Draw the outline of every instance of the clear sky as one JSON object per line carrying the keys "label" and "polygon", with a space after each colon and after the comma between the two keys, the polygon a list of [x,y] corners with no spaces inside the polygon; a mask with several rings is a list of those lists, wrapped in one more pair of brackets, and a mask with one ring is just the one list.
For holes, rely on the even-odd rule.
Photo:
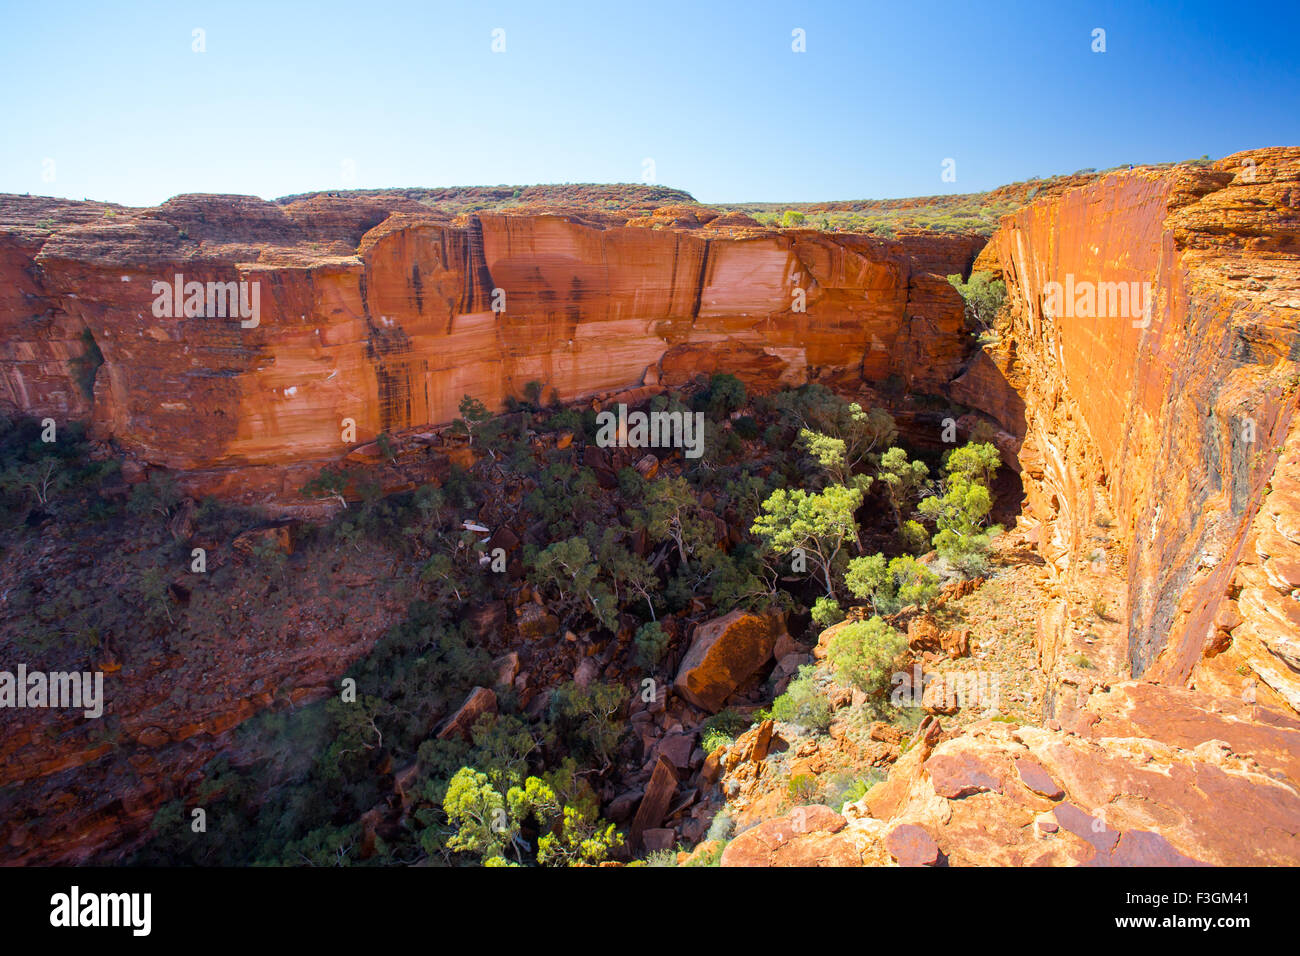
{"label": "clear sky", "polygon": [[[314,189],[538,183],[641,181],[651,158],[656,182],[685,189],[704,202],[806,201],[973,192],[1033,176],[1300,144],[1300,0],[1225,2],[923,2],[768,3],[760,0],[617,3],[352,2],[74,3],[0,1],[0,190],[151,205],[182,192],[247,193],[267,198]],[[1092,52],[1096,28],[1105,29],[1105,53]],[[505,52],[493,52],[493,29],[504,29]],[[806,53],[792,51],[795,29],[804,30]],[[942,180],[943,160],[954,159],[955,182]],[[194,52],[199,28],[205,52]]]}

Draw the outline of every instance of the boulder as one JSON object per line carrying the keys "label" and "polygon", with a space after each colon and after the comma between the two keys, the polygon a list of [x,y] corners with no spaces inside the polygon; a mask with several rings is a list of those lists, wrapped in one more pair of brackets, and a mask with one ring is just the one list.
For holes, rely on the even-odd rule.
{"label": "boulder", "polygon": [[470,692],[465,701],[447,722],[437,736],[444,740],[456,736],[469,739],[471,729],[480,716],[489,712],[495,713],[497,708],[497,699],[494,691],[481,687],[475,687]]}
{"label": "boulder", "polygon": [[862,856],[850,835],[844,832],[847,822],[845,818],[828,807],[815,805],[795,808],[788,814],[765,821],[743,832],[728,844],[720,859],[723,867],[828,867],[862,865]]}
{"label": "boulder", "polygon": [[784,631],[783,615],[760,616],[740,609],[697,626],[691,645],[680,665],[674,685],[676,692],[691,703],[710,712],[717,712],[739,685],[755,673],[771,656],[777,640]]}
{"label": "boulder", "polygon": [[903,867],[932,866],[939,862],[941,855],[939,848],[931,836],[921,826],[913,824],[902,824],[891,829],[885,840],[885,846],[891,857]]}
{"label": "boulder", "polygon": [[655,766],[629,831],[629,846],[634,851],[643,847],[643,834],[648,830],[658,828],[664,817],[678,784],[678,776],[670,761],[661,755],[657,758]]}
{"label": "boulder", "polygon": [[644,831],[642,837],[643,848],[647,851],[659,851],[671,849],[676,841],[676,834],[673,829],[665,828],[654,828]]}

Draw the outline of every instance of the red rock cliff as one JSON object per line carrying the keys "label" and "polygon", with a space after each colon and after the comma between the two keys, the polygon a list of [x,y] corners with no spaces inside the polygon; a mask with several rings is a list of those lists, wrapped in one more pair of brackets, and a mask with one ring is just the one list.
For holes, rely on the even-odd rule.
{"label": "red rock cliff", "polygon": [[[314,197],[278,205],[245,196],[180,196],[155,209],[85,213],[80,204],[62,204],[63,218],[47,213],[42,200],[8,197],[0,205],[0,267],[11,290],[0,304],[0,335],[5,343],[0,402],[5,408],[61,420],[92,415],[97,433],[147,463],[211,474],[216,489],[234,474],[245,487],[252,466],[274,466],[275,477],[256,482],[268,496],[290,497],[319,463],[345,454],[340,422],[354,419],[358,444],[385,433],[449,422],[466,393],[494,408],[536,379],[566,400],[652,382],[682,383],[700,371],[729,370],[756,386],[899,377],[913,390],[939,392],[967,355],[960,300],[941,275],[966,270],[983,242],[977,237],[887,239],[756,228],[728,217],[689,228],[634,228],[603,214],[478,214],[451,220],[411,199]],[[260,313],[256,328],[223,318],[155,317],[153,282],[171,282],[177,273],[187,282],[258,282]],[[102,366],[88,360],[93,345],[102,355]]]}
{"label": "red rock cliff", "polygon": [[[1093,537],[1112,517],[1128,556],[1126,588],[1128,652],[1133,674],[1184,685],[1224,645],[1223,623],[1235,624],[1232,598],[1244,587],[1257,619],[1272,618],[1248,658],[1254,675],[1294,709],[1300,702],[1296,560],[1300,542],[1294,523],[1295,487],[1282,448],[1295,449],[1300,341],[1300,149],[1264,149],[1227,158],[1208,167],[1120,172],[1028,207],[1006,218],[990,245],[1007,281],[1013,316],[1008,335],[992,355],[1020,395],[987,393],[982,406],[1005,421],[1008,407],[1024,403],[1021,449],[1029,516],[1039,524],[1040,549],[1065,582],[1086,563]],[[1151,284],[1150,321],[1133,309],[1123,316],[1104,283]],[[1083,290],[1091,283],[1108,301],[1089,310]],[[1049,666],[1059,635],[1046,634],[1043,658]]]}

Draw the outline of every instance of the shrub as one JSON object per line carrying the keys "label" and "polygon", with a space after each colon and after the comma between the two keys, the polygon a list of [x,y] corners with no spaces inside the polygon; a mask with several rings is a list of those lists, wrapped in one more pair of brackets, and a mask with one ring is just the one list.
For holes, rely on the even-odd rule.
{"label": "shrub", "polygon": [[815,602],[811,612],[812,621],[825,629],[845,619],[845,614],[838,603],[832,598],[823,596],[818,598]]}
{"label": "shrub", "polygon": [[787,690],[774,701],[771,710],[771,717],[775,720],[793,724],[817,733],[825,733],[831,723],[831,711],[830,704],[818,688],[814,668],[810,664],[799,668],[798,676],[788,685]]}
{"label": "shrub", "polygon": [[733,708],[726,708],[702,723],[701,728],[701,748],[708,755],[721,746],[731,746],[734,742],[735,737],[749,727],[751,721]]}
{"label": "shrub", "polygon": [[866,621],[855,622],[844,627],[832,638],[828,647],[828,658],[836,670],[837,680],[853,685],[872,697],[883,694],[890,686],[890,674],[907,647],[906,637],[876,616]]}
{"label": "shrub", "polygon": [[715,815],[707,833],[706,839],[725,842],[729,840],[734,832],[735,822],[728,810],[725,807]]}
{"label": "shrub", "polygon": [[855,558],[849,562],[845,577],[846,584],[852,594],[861,599],[870,601],[876,613],[892,613],[907,605],[913,604],[924,607],[937,597],[939,590],[939,578],[934,572],[911,556],[900,556],[887,561],[881,552],[874,555]]}
{"label": "shrub", "polygon": [[708,389],[704,396],[705,409],[712,417],[720,419],[729,416],[731,412],[739,410],[745,404],[747,393],[745,386],[736,376],[726,373],[715,373],[711,377]]}
{"label": "shrub", "polygon": [[860,800],[871,787],[885,779],[886,774],[879,770],[873,768],[862,778],[847,773],[835,774],[826,784],[823,802],[837,812],[842,812],[845,805]]}
{"label": "shrub", "polygon": [[819,791],[819,787],[816,778],[807,774],[797,774],[791,777],[787,786],[787,792],[790,802],[796,806],[804,806],[816,802]]}
{"label": "shrub", "polygon": [[746,415],[736,419],[733,423],[733,429],[738,437],[745,440],[755,440],[759,435],[759,429],[757,421],[751,416]]}

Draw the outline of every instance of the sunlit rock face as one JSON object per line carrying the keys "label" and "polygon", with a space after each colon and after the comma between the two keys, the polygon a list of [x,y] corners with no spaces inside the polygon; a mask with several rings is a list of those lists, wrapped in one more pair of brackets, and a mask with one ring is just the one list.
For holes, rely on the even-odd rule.
{"label": "sunlit rock face", "polygon": [[[1300,150],[1278,148],[1241,153],[1208,166],[1122,172],[1027,207],[1006,218],[990,244],[1007,282],[1013,317],[1009,337],[990,355],[1019,395],[1010,401],[1006,389],[966,389],[968,400],[1002,419],[1022,402],[1024,443],[1020,455],[1030,518],[1038,523],[1041,552],[1065,581],[1086,565],[1093,537],[1109,518],[1128,553],[1126,622],[1133,673],[1180,684],[1204,670],[1203,655],[1235,590],[1269,579],[1261,562],[1273,568],[1268,605],[1285,593],[1289,602],[1268,612],[1300,622],[1295,610],[1294,552],[1300,537],[1280,500],[1294,490],[1282,450],[1295,447],[1300,338]],[[1297,649],[1259,640],[1250,668],[1282,700],[1300,701],[1294,666],[1285,666]],[[1151,310],[1117,307],[1110,282],[1142,290]]]}
{"label": "sunlit rock face", "polygon": [[[64,420],[93,417],[96,433],[144,462],[197,473],[271,466],[281,478],[257,480],[266,496],[289,495],[302,483],[294,465],[338,458],[348,450],[342,420],[356,422],[354,446],[379,434],[448,423],[466,393],[496,409],[534,380],[566,401],[652,382],[680,385],[700,373],[727,370],[759,389],[814,382],[898,382],[918,392],[939,392],[969,355],[960,299],[941,276],[967,270],[984,242],[977,237],[915,236],[896,241],[863,236],[760,229],[742,217],[723,217],[687,228],[624,225],[602,214],[481,214],[448,219],[412,200],[316,197],[280,205],[240,196],[178,196],[156,209],[109,211],[18,197],[4,198],[0,253],[6,288],[0,307],[5,352],[0,367],[0,401],[6,409]],[[202,294],[187,315],[190,283],[257,286],[256,320],[217,317]],[[172,310],[157,308],[158,289],[180,281]]]}

